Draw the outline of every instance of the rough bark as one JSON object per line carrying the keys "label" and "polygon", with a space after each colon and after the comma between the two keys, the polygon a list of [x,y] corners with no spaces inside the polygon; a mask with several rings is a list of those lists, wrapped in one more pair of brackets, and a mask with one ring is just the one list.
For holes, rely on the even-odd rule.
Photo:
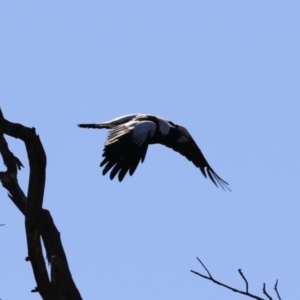
{"label": "rough bark", "polygon": [[[7,170],[0,173],[0,179],[4,188],[8,190],[8,196],[25,217],[25,228],[27,240],[28,254],[27,260],[31,262],[32,267],[37,286],[32,292],[39,292],[42,298],[46,300],[76,300],[82,299],[80,294],[73,280],[60,237],[60,234],[56,227],[49,211],[42,208],[46,175],[46,155],[42,144],[39,137],[36,133],[34,128],[30,128],[19,124],[10,122],[5,119],[0,108],[0,152]],[[17,178],[18,172],[23,166],[20,160],[10,151],[4,135],[8,135],[23,141],[25,145],[29,161],[30,170],[28,190],[26,195],[19,186]],[[46,263],[43,256],[41,238],[43,241],[47,258],[51,266],[51,275],[50,278],[46,268]]]}

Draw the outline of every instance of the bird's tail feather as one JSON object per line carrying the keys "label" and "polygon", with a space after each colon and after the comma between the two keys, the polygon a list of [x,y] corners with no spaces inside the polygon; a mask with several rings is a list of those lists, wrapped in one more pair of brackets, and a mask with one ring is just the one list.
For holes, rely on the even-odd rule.
{"label": "bird's tail feather", "polygon": [[90,123],[92,124],[78,124],[78,127],[85,128],[99,129],[106,128],[104,129],[108,129],[111,127],[106,123],[97,123],[99,124],[92,123],[94,124]]}

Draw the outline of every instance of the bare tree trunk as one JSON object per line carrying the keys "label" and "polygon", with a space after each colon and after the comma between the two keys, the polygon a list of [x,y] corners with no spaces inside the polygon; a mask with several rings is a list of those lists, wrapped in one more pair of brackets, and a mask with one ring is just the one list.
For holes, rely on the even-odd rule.
{"label": "bare tree trunk", "polygon": [[[9,197],[17,207],[25,215],[25,227],[27,240],[28,254],[27,260],[31,262],[32,267],[37,286],[32,292],[39,292],[42,298],[46,300],[78,300],[82,298],[73,280],[62,244],[59,232],[56,227],[49,211],[42,208],[46,175],[46,155],[42,144],[34,128],[29,128],[19,124],[10,122],[5,119],[0,108],[0,152],[7,170],[0,173],[0,177],[3,187],[7,189]],[[18,184],[17,176],[18,172],[23,166],[20,160],[11,152],[5,139],[4,134],[22,140],[25,144],[26,149],[29,161],[30,171],[27,197]],[[46,264],[42,252],[41,238],[45,248],[48,261],[51,267],[51,273],[49,277],[46,267]]]}

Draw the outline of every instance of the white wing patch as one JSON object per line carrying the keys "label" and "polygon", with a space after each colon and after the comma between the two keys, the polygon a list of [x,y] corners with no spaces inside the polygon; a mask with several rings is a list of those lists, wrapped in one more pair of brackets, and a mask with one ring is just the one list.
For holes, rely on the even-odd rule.
{"label": "white wing patch", "polygon": [[165,120],[158,118],[159,124],[159,129],[162,135],[167,135],[169,133],[170,127],[170,126]]}
{"label": "white wing patch", "polygon": [[118,142],[120,138],[131,135],[131,142],[137,145],[140,146],[146,142],[149,137],[151,138],[154,134],[156,129],[156,124],[150,121],[134,121],[134,120],[121,125],[114,127],[110,132],[108,136],[108,138],[105,144],[106,145],[107,145]]}
{"label": "white wing patch", "polygon": [[133,121],[132,124],[130,124],[131,122],[128,123],[129,128],[132,129],[132,140],[136,145],[140,146],[144,144],[147,140],[149,137],[153,137],[154,133],[155,133],[156,127],[155,123],[154,123],[150,121]]}

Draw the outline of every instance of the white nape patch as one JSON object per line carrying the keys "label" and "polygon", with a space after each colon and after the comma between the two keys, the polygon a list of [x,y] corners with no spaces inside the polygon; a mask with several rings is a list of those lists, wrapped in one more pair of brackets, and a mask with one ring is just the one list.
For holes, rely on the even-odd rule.
{"label": "white nape patch", "polygon": [[150,121],[136,121],[138,122],[133,121],[132,124],[130,124],[131,122],[128,124],[130,129],[133,129],[132,134],[132,138],[133,142],[139,146],[143,145],[147,140],[149,137],[153,137],[154,133],[155,133],[156,127],[155,123],[154,123]]}
{"label": "white nape patch", "polygon": [[170,127],[170,126],[165,120],[158,118],[159,124],[159,128],[160,132],[164,135],[167,135],[169,133]]}

